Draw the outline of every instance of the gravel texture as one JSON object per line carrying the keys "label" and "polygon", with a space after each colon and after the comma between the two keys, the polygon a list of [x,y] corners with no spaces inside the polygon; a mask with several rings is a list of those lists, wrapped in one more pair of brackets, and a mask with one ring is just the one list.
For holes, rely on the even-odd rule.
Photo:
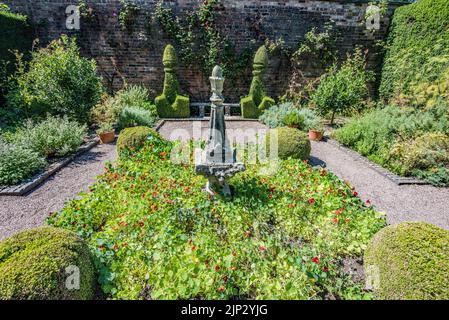
{"label": "gravel texture", "polygon": [[114,161],[116,158],[116,153],[115,144],[107,144],[103,145],[99,145],[78,157],[66,167],[51,177],[36,189],[32,191],[26,196],[18,197],[0,196],[0,240],[1,240],[23,230],[41,226],[50,212],[55,212],[61,210],[65,202],[76,197],[80,192],[87,191],[89,186],[95,181],[95,177],[103,173],[105,161]]}

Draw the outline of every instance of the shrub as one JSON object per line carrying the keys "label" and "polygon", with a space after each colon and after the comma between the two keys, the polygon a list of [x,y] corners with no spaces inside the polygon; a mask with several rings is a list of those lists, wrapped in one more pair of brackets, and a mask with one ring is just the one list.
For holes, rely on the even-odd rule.
{"label": "shrub", "polygon": [[449,164],[449,138],[447,135],[440,133],[426,133],[414,139],[395,144],[390,154],[391,157],[400,162],[405,174],[410,174],[414,169],[427,170],[436,167],[441,164]]}
{"label": "shrub", "polygon": [[387,100],[398,99],[406,99],[421,105],[426,105],[427,101],[434,98],[434,94],[449,100],[449,35],[447,31],[449,27],[449,2],[445,0],[421,0],[409,5],[400,7],[395,11],[387,41],[387,51],[383,68],[380,92],[381,97]]}
{"label": "shrub", "polygon": [[164,50],[163,61],[165,75],[163,93],[155,99],[156,106],[159,117],[164,118],[186,118],[190,116],[190,101],[188,97],[184,97],[178,94],[179,92],[179,83],[176,75],[177,59],[176,53],[174,47],[168,44]]}
{"label": "shrub", "polygon": [[263,83],[263,76],[265,72],[268,65],[268,55],[266,47],[262,45],[258,50],[255,55],[253,65],[253,78],[250,89],[249,95],[246,97],[241,99],[241,112],[243,118],[257,118],[267,109],[274,105],[275,101],[271,97],[266,96],[265,89]]}
{"label": "shrub", "polygon": [[30,177],[38,172],[46,165],[46,161],[36,152],[22,146],[6,143],[0,139],[0,185],[11,185],[16,184]]}
{"label": "shrub", "polygon": [[[445,103],[441,103],[428,110],[424,110],[409,108],[401,108],[394,106],[389,106],[371,111],[360,117],[355,117],[344,126],[334,132],[334,136],[341,143],[359,152],[370,159],[401,175],[411,175],[424,178],[435,185],[447,185],[449,177],[446,173],[447,163],[445,152],[445,137],[449,137],[449,112]],[[436,137],[440,137],[435,141],[430,141]]]}
{"label": "shrub", "polygon": [[369,97],[368,82],[374,79],[372,72],[365,70],[365,59],[360,50],[357,50],[352,57],[350,55],[339,69],[335,63],[332,67],[329,72],[323,75],[317,88],[312,94],[310,103],[318,108],[323,115],[331,113],[331,123],[332,125],[336,114],[342,114],[354,109],[359,110],[363,107],[364,100]]}
{"label": "shrub", "polygon": [[[0,299],[29,300],[52,300],[61,299],[66,300],[93,299],[95,286],[95,272],[89,250],[83,240],[74,233],[66,230],[48,227],[39,228],[19,233],[10,238],[0,242]],[[65,286],[73,272],[72,267],[77,267],[79,271],[79,290],[75,289],[70,290]]]}
{"label": "shrub", "polygon": [[138,127],[127,128],[121,131],[117,141],[117,151],[120,156],[127,154],[130,150],[133,154],[137,149],[138,150],[144,145],[147,140],[153,141],[155,143],[160,143],[163,141],[165,141],[158,133],[147,127],[138,126]]}
{"label": "shrub", "polygon": [[145,87],[136,85],[131,85],[119,91],[114,97],[112,97],[105,95],[100,103],[93,108],[91,115],[93,120],[97,123],[116,123],[120,115],[125,108],[136,108],[148,111],[154,119],[157,117],[156,107],[151,102],[149,91]]}
{"label": "shrub", "polygon": [[0,2],[0,30],[2,31],[0,34],[0,109],[4,102],[4,98],[7,92],[6,78],[14,72],[14,60],[15,62],[14,50],[24,54],[31,50],[33,38],[33,33],[25,15],[15,13],[11,12],[7,6]]}
{"label": "shrub", "polygon": [[449,232],[427,223],[421,222],[410,222],[388,227],[374,236],[365,253],[365,268],[369,277],[374,280],[374,291],[378,298],[391,300],[440,299],[445,300],[449,299],[449,272],[447,267],[449,263]]}
{"label": "shrub", "polygon": [[259,120],[271,128],[282,127],[288,125],[283,121],[287,115],[291,113],[296,113],[300,117],[304,118],[304,126],[300,129],[307,131],[319,125],[321,118],[317,115],[315,111],[307,108],[300,108],[296,107],[293,103],[289,102],[285,103],[271,107],[262,114],[259,118]]}
{"label": "shrub", "polygon": [[340,298],[370,298],[363,292],[363,287],[345,276],[340,265],[341,259],[348,256],[360,257],[369,240],[385,223],[383,216],[354,196],[352,187],[322,169],[315,169],[298,160],[279,161],[277,173],[273,175],[261,172],[262,166],[247,163],[247,170],[231,179],[231,184],[236,192],[232,199],[219,196],[212,199],[203,191],[206,180],[195,174],[193,163],[180,165],[172,162],[168,156],[175,151],[168,145],[149,141],[132,157],[120,158],[114,166],[108,166],[107,170],[91,188],[92,192],[66,205],[62,211],[50,217],[49,224],[72,230],[81,235],[89,242],[92,254],[97,258],[101,285],[108,298],[117,299],[319,299],[328,295]]}
{"label": "shrub", "polygon": [[156,119],[153,112],[149,110],[133,107],[125,107],[121,113],[118,120],[118,125],[120,129],[136,126],[141,126],[152,127],[156,124]]}
{"label": "shrub", "polygon": [[24,127],[14,134],[11,139],[14,143],[22,145],[38,153],[42,156],[49,157],[62,157],[75,152],[82,144],[87,133],[87,129],[85,125],[81,125],[74,121],[70,120],[66,117],[61,118],[49,116],[44,120],[38,123],[29,120],[25,123]]}
{"label": "shrub", "polygon": [[88,122],[91,108],[99,101],[102,89],[101,78],[96,75],[96,65],[94,61],[83,58],[79,54],[79,50],[74,39],[63,36],[58,40],[52,41],[47,47],[32,53],[32,59],[30,63],[25,65],[19,57],[19,68],[15,76],[16,86],[6,95],[9,107],[20,109],[28,116],[41,116],[49,113],[53,115],[67,116],[80,122]]}
{"label": "shrub", "polygon": [[303,116],[295,112],[293,112],[288,114],[284,117],[283,122],[288,126],[296,126],[299,128],[303,128],[304,126],[304,122],[305,120]]}
{"label": "shrub", "polygon": [[271,129],[266,136],[265,140],[265,144],[267,152],[271,153],[271,144],[277,142],[278,156],[281,159],[285,159],[289,158],[305,160],[309,159],[311,150],[311,144],[308,136],[301,131],[293,128],[283,127],[279,127],[281,128]]}

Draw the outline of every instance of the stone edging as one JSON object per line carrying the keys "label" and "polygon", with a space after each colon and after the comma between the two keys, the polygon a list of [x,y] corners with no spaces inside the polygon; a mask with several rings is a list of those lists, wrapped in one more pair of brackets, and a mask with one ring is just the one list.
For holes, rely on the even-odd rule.
{"label": "stone edging", "polygon": [[338,148],[356,160],[362,162],[370,168],[388,179],[398,185],[427,185],[431,184],[425,181],[416,178],[406,177],[402,177],[395,174],[368,159],[357,152],[344,146],[337,141],[328,137],[326,142]]}
{"label": "stone edging", "polygon": [[58,161],[49,165],[44,172],[39,174],[28,180],[20,184],[11,186],[0,187],[0,196],[23,196],[40,185],[51,176],[66,166],[71,162],[77,157],[90,150],[99,144],[99,140],[97,138],[91,141],[80,147],[76,153],[68,157]]}

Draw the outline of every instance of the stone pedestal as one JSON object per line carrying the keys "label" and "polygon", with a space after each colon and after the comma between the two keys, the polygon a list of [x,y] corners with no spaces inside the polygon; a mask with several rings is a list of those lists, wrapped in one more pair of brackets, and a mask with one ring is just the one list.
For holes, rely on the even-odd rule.
{"label": "stone pedestal", "polygon": [[231,196],[232,192],[227,180],[236,174],[246,169],[243,163],[236,163],[236,151],[232,149],[226,134],[226,130],[224,109],[223,105],[224,99],[222,95],[224,79],[222,74],[222,70],[218,65],[214,69],[210,78],[212,90],[211,104],[211,112],[209,132],[205,153],[203,158],[203,162],[195,166],[195,172],[208,178],[208,182],[205,190],[210,194],[220,193]]}

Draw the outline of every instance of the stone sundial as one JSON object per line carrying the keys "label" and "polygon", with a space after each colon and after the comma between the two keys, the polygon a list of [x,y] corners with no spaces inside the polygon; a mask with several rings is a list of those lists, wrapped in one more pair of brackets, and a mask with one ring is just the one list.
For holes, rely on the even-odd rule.
{"label": "stone sundial", "polygon": [[195,173],[205,176],[208,180],[206,187],[206,191],[210,194],[221,193],[225,195],[233,195],[229,185],[228,180],[236,174],[245,171],[247,167],[242,163],[237,163],[236,158],[236,150],[232,148],[226,134],[226,128],[224,114],[224,107],[223,105],[224,99],[222,95],[224,79],[221,67],[215,65],[210,80],[212,89],[211,106],[211,113],[208,140],[206,146],[205,154],[202,155],[201,162],[195,166]]}

